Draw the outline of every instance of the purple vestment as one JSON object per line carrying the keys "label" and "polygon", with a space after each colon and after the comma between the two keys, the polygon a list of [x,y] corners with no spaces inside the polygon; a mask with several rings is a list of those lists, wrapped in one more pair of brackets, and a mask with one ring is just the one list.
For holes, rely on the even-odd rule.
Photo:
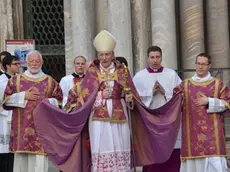
{"label": "purple vestment", "polygon": [[[41,102],[34,112],[35,124],[39,138],[44,147],[45,151],[49,157],[59,169],[65,172],[89,172],[91,164],[90,153],[87,148],[87,121],[101,85],[98,72],[98,63],[95,61],[88,70],[79,88],[76,87],[76,91],[70,99],[67,106],[71,112],[67,113],[49,104],[47,100]],[[179,128],[181,107],[183,98],[180,92],[170,101],[165,105],[160,108],[153,110],[149,109],[142,104],[129,74],[125,77],[126,69],[121,65],[116,65],[116,73],[114,79],[122,88],[129,87],[133,95],[135,103],[135,107],[132,111],[132,126],[134,141],[134,148],[136,159],[136,165],[139,166],[147,165],[155,163],[162,163],[168,160],[173,150]]]}
{"label": "purple vestment", "polygon": [[48,98],[56,98],[61,104],[62,100],[62,93],[61,89],[56,81],[48,75],[44,75],[43,77],[35,79],[34,78],[30,78],[24,74],[21,75],[13,76],[9,81],[6,87],[5,92],[5,100],[7,100],[8,96],[11,96],[12,94],[26,91],[34,87],[38,89],[40,94],[39,100],[35,101],[28,101],[25,108],[16,108],[12,107],[13,111],[12,120],[11,130],[10,143],[10,151],[16,153],[26,153],[41,154],[45,154],[43,147],[39,141],[34,124],[33,111],[36,107],[43,99]]}

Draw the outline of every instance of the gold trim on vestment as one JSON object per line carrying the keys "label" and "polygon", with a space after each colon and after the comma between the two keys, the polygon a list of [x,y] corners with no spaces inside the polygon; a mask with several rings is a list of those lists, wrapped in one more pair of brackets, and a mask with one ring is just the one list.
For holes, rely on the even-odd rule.
{"label": "gold trim on vestment", "polygon": [[224,91],[227,86],[225,85],[222,86],[224,87],[220,90],[220,94]]}
{"label": "gold trim on vestment", "polygon": [[[48,84],[47,88],[46,99],[47,97],[48,99],[51,94],[52,89],[51,91],[52,88],[52,79],[49,75],[48,78]],[[56,86],[53,91],[54,93],[57,89],[57,88]]]}
{"label": "gold trim on vestment", "polygon": [[[4,100],[2,101],[2,105],[3,105],[10,99],[11,95],[7,96],[6,97],[4,92]],[[10,87],[14,86],[12,78],[8,80],[8,84],[6,84],[12,86]],[[16,77],[17,77],[17,76],[16,75]],[[12,91],[12,90],[11,89],[11,91]]]}
{"label": "gold trim on vestment", "polygon": [[187,79],[194,85],[199,86],[205,86],[211,83],[217,79],[213,78],[210,80],[203,82],[197,82],[195,81],[191,78]]}
{"label": "gold trim on vestment", "polygon": [[[228,109],[230,110],[230,104],[224,100],[222,98],[221,100]],[[220,91],[220,96],[221,96],[223,92],[226,88],[228,86],[224,85],[223,86],[223,87]],[[223,94],[226,96],[226,93]]]}
{"label": "gold trim on vestment", "polygon": [[[17,143],[17,149],[19,149],[20,141],[21,127],[20,123],[21,125],[21,109],[19,108],[17,108],[18,120],[18,128]],[[19,75],[17,75],[16,80],[16,93],[19,93],[20,91],[20,82],[21,76]]]}
{"label": "gold trim on vestment", "polygon": [[[219,126],[217,118],[217,114],[215,112],[213,116],[214,118],[213,117],[214,123],[214,128],[216,143],[216,148],[217,154],[220,154],[220,148],[219,137],[218,130]],[[219,83],[219,80],[216,80],[215,85],[214,98],[218,98]]]}
{"label": "gold trim on vestment", "polygon": [[[82,106],[84,104],[84,100],[82,95],[81,84],[82,83],[76,83],[75,85],[77,88],[76,92],[74,88],[76,87],[71,88],[71,91],[74,92],[74,95],[77,95],[77,101],[76,99],[77,103],[79,100]],[[71,110],[75,108],[77,105],[76,103],[72,104],[71,104],[67,110],[66,108],[66,112],[71,112]]]}
{"label": "gold trim on vestment", "polygon": [[5,96],[4,100],[2,101],[2,105],[3,105],[10,99],[11,95],[9,96]]}
{"label": "gold trim on vestment", "polygon": [[37,152],[27,151],[9,151],[9,153],[24,153],[33,154],[42,155],[46,156],[48,154],[44,153]]}
{"label": "gold trim on vestment", "polygon": [[98,76],[99,82],[99,83],[111,81],[115,81],[116,80],[117,82],[118,79],[117,70],[115,67],[115,71],[111,73],[108,73],[102,74],[98,68],[96,68],[96,72]]}
{"label": "gold trim on vestment", "polygon": [[[13,82],[12,78],[8,80],[9,84],[10,85],[14,85]],[[16,77],[17,77],[17,76],[16,75]]]}
{"label": "gold trim on vestment", "polygon": [[[21,74],[26,80],[34,82],[40,82],[47,78],[49,76],[45,74],[41,77],[39,78],[31,78],[24,74],[24,73],[22,74]],[[19,74],[18,76],[20,76]]]}
{"label": "gold trim on vestment", "polygon": [[123,120],[111,120],[111,118],[98,118],[94,117],[93,116],[92,121],[100,121],[109,122],[114,123],[112,122],[117,123],[125,123],[129,121],[127,119]]}
{"label": "gold trim on vestment", "polygon": [[230,107],[229,103],[224,100],[221,99],[221,100],[228,109],[230,110]]}
{"label": "gold trim on vestment", "polygon": [[188,151],[188,155],[191,156],[191,145],[190,132],[190,128],[189,113],[189,89],[188,82],[191,80],[187,79],[185,81],[184,92],[185,90],[185,100],[186,110],[185,108],[186,112],[186,122],[187,126],[186,124],[187,136],[187,141]]}
{"label": "gold trim on vestment", "polygon": [[214,157],[227,157],[227,155],[221,155],[215,154],[217,155],[209,155],[197,156],[183,157],[181,157],[182,162],[183,162],[188,159],[192,159],[201,158]]}
{"label": "gold trim on vestment", "polygon": [[82,95],[81,84],[80,83],[76,83],[77,91],[79,96],[79,100],[82,106],[84,104],[84,100]]}
{"label": "gold trim on vestment", "polygon": [[65,110],[67,111],[65,112],[69,112],[67,113],[71,112],[72,109],[76,107],[76,102],[75,104],[71,104],[69,108]]}

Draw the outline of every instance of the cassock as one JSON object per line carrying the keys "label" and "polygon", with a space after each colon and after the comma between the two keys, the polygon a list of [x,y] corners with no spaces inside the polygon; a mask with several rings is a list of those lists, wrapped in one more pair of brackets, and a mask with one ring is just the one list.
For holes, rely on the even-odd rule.
{"label": "cassock", "polygon": [[[227,172],[227,164],[226,159],[227,155],[225,139],[224,118],[224,113],[228,113],[230,108],[229,104],[230,102],[230,93],[228,87],[221,81],[212,77],[209,72],[205,78],[199,78],[196,74],[191,78],[184,81],[173,91],[177,92],[180,91],[184,93],[185,101],[184,100],[182,119],[182,143],[181,154],[182,162],[180,172]],[[204,94],[208,97],[208,103],[207,107],[203,106],[195,106],[194,100],[200,96],[200,92]]]}
{"label": "cassock", "polygon": [[[6,86],[4,98],[3,102],[4,108],[13,110],[12,121],[10,139],[10,152],[15,153],[14,170],[18,172],[48,172],[48,160],[45,152],[43,147],[38,138],[34,124],[33,112],[37,105],[45,98],[52,98],[55,103],[55,101],[61,105],[62,101],[62,92],[60,87],[56,81],[51,77],[43,73],[42,71],[37,74],[33,75],[27,70],[22,74],[20,74],[11,78]],[[40,96],[38,100],[36,101],[25,100],[25,91],[30,90],[33,86],[39,90]]]}
{"label": "cassock", "polygon": [[[179,93],[175,97],[168,102],[168,106],[154,110],[148,109],[141,101],[135,88],[129,73],[127,69],[118,62],[114,63],[110,66],[109,71],[104,71],[98,60],[95,60],[89,68],[81,84],[77,84],[70,90],[67,106],[68,113],[51,105],[47,100],[43,100],[34,111],[35,127],[45,151],[54,164],[62,171],[67,172],[114,171],[127,171],[131,169],[131,151],[135,151],[135,166],[141,166],[156,163],[163,163],[169,158],[173,150],[175,144],[180,122],[180,110],[183,97]],[[129,120],[127,113],[127,109],[124,103],[124,90],[128,90],[129,87],[134,97],[135,107],[131,113],[134,147],[130,148],[130,129],[128,125]],[[105,86],[109,86],[113,91],[112,98],[105,101],[100,99],[100,95]]]}
{"label": "cassock", "polygon": [[3,110],[2,103],[4,96],[4,91],[8,81],[11,77],[11,76],[6,73],[5,73],[0,76],[0,117],[0,163],[0,171],[12,172],[13,170],[13,161],[14,157],[13,154],[9,153],[9,149],[10,131],[11,125],[12,111]]}
{"label": "cassock", "polygon": [[[149,67],[140,71],[134,76],[133,81],[136,88],[140,96],[143,103],[148,107],[152,109],[155,109],[162,106],[172,98],[173,94],[173,89],[182,82],[181,81],[181,80],[175,71],[171,69],[167,68],[161,66],[159,69],[153,69]],[[143,172],[161,171],[164,172],[179,172],[180,166],[180,159],[181,137],[181,130],[179,130],[179,132],[176,143],[174,149],[174,150],[169,160],[164,163],[160,164],[156,164],[148,166],[143,167]],[[160,94],[162,93],[157,92],[154,96],[152,91],[156,81],[158,81],[161,85],[165,91],[165,95]]]}
{"label": "cassock", "polygon": [[84,75],[79,75],[76,73],[72,73],[74,74],[68,75],[62,78],[60,82],[60,86],[62,90],[63,94],[63,100],[62,107],[66,107],[65,106],[67,102],[69,90],[73,87],[76,83],[81,82],[84,77]]}

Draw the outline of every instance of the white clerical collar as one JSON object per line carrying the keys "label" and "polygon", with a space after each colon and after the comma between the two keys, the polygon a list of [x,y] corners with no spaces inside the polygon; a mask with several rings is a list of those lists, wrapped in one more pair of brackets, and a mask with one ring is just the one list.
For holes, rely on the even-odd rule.
{"label": "white clerical collar", "polygon": [[115,66],[113,62],[112,62],[110,66],[108,68],[104,68],[100,63],[100,68],[104,71],[110,71],[115,68]]}
{"label": "white clerical collar", "polygon": [[24,73],[25,75],[31,78],[35,78],[35,79],[43,77],[45,75],[42,70],[36,74],[32,74],[29,70],[26,70]]}
{"label": "white clerical collar", "polygon": [[205,82],[212,79],[213,78],[210,73],[209,71],[208,74],[206,76],[202,78],[197,75],[197,74],[196,72],[192,78],[195,82],[201,82],[199,83],[204,82]]}
{"label": "white clerical collar", "polygon": [[73,72],[81,78],[83,78],[85,74],[83,74],[81,75],[76,72]]}

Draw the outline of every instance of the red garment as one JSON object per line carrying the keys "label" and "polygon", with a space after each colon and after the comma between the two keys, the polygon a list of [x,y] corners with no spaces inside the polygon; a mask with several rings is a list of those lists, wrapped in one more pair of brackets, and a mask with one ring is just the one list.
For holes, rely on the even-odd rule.
{"label": "red garment", "polygon": [[75,84],[78,82],[81,82],[83,78],[73,78],[74,85]]}

